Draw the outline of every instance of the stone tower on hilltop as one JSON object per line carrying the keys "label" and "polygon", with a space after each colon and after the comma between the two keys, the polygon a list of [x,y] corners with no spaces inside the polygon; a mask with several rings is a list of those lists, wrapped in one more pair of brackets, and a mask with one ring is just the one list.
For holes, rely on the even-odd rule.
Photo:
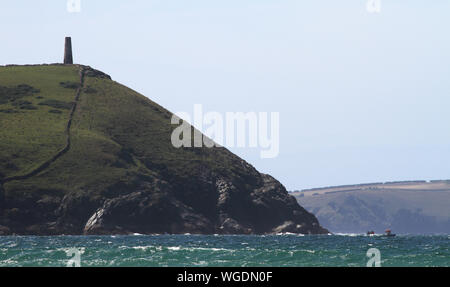
{"label": "stone tower on hilltop", "polygon": [[65,40],[65,47],[64,60],[64,64],[73,64],[72,48],[71,37],[66,37]]}

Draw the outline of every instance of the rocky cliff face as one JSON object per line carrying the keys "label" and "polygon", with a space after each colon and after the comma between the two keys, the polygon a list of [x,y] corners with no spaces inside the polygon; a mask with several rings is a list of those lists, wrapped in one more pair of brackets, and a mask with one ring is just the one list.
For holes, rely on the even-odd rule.
{"label": "rocky cliff face", "polygon": [[211,217],[197,211],[176,198],[175,193],[168,184],[162,184],[158,190],[149,183],[143,183],[134,192],[111,199],[105,201],[103,205],[92,214],[83,229],[85,234],[115,234],[140,233],[144,234],[165,233],[238,234],[293,233],[319,234],[328,232],[320,226],[316,218],[298,205],[294,197],[288,195],[283,186],[270,175],[259,175],[262,183],[253,189],[239,190],[234,186],[232,181],[219,177],[210,179],[211,186],[205,192],[214,193],[217,198],[211,207],[205,202],[201,209],[211,209]]}
{"label": "rocky cliff face", "polygon": [[132,233],[151,234],[176,233],[223,234],[259,234],[287,232],[309,234],[321,234],[329,232],[320,226],[315,216],[303,209],[278,181],[268,175],[261,174],[252,166],[222,147],[208,148],[176,148],[171,145],[170,137],[174,127],[170,122],[172,114],[152,101],[113,81],[105,74],[84,66],[62,65],[16,67],[0,68],[0,137],[0,235],[15,234],[49,235],[64,234],[128,234]]}

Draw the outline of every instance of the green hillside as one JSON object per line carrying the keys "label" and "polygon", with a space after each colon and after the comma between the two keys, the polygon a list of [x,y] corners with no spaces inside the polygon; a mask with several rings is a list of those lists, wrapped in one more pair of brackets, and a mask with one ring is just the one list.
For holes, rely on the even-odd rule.
{"label": "green hillside", "polygon": [[33,67],[15,66],[0,69],[0,122],[1,126],[0,141],[0,177],[8,177],[25,173],[51,156],[65,145],[65,130],[70,108],[55,108],[45,104],[54,101],[61,102],[71,106],[74,99],[74,90],[67,89],[55,83],[66,81],[78,82],[78,69],[74,67],[54,66],[43,67],[39,66]]}
{"label": "green hillside", "polygon": [[[187,170],[191,173],[199,170],[202,165],[227,172],[245,172],[226,168],[237,158],[225,150],[215,154],[220,156],[221,160],[211,161],[209,149],[202,149],[200,153],[189,149],[182,150],[171,147],[170,137],[173,127],[169,122],[172,114],[143,96],[107,78],[85,77],[85,88],[80,98],[71,129],[72,148],[63,159],[55,163],[39,175],[24,181],[11,182],[5,185],[8,191],[20,190],[35,192],[37,185],[40,190],[80,191],[88,185],[91,192],[99,192],[107,187],[111,179],[118,179],[127,182],[137,175],[153,175],[152,169],[146,166],[145,162],[156,167],[163,166],[174,176],[184,177]],[[71,108],[75,100],[75,89],[59,84],[68,83],[79,84],[79,68],[75,66],[53,66],[8,67],[0,69],[1,86],[13,87],[26,83],[41,92],[28,93],[2,105],[1,120],[1,152],[0,157],[2,164],[0,171],[3,178],[25,174],[43,163],[63,148],[66,142],[65,131]],[[14,103],[19,102],[31,102],[33,109],[22,109]],[[69,106],[66,108],[44,105],[48,101],[54,101]],[[47,180],[51,177],[58,180]]]}
{"label": "green hillside", "polygon": [[[305,233],[323,232],[314,216],[302,209],[279,183],[269,176],[260,174],[251,166],[224,148],[173,148],[170,137],[174,127],[170,122],[172,114],[147,98],[111,80],[109,76],[85,66],[73,65],[40,65],[36,66],[0,66],[0,183],[0,233],[3,227],[4,233],[37,234],[121,233],[134,232],[146,233],[163,232],[176,233],[187,232],[210,233],[262,233],[287,230]],[[261,214],[268,219],[264,224],[260,219]]]}

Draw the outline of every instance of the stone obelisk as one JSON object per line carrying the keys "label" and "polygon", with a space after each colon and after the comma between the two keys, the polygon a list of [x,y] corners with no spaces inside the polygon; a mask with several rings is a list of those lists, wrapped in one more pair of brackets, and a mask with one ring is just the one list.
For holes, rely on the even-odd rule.
{"label": "stone obelisk", "polygon": [[73,64],[72,48],[71,37],[66,37],[65,40],[65,47],[64,60],[64,64]]}

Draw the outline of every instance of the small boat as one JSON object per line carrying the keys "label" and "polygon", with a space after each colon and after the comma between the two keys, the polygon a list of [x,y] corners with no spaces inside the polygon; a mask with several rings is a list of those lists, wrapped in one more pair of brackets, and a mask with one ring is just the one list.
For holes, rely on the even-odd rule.
{"label": "small boat", "polygon": [[389,237],[395,237],[396,235],[397,234],[393,234],[390,229],[388,229],[384,232],[386,233],[382,236]]}
{"label": "small boat", "polygon": [[368,231],[367,234],[367,236],[371,236],[375,235],[375,232],[373,231]]}

